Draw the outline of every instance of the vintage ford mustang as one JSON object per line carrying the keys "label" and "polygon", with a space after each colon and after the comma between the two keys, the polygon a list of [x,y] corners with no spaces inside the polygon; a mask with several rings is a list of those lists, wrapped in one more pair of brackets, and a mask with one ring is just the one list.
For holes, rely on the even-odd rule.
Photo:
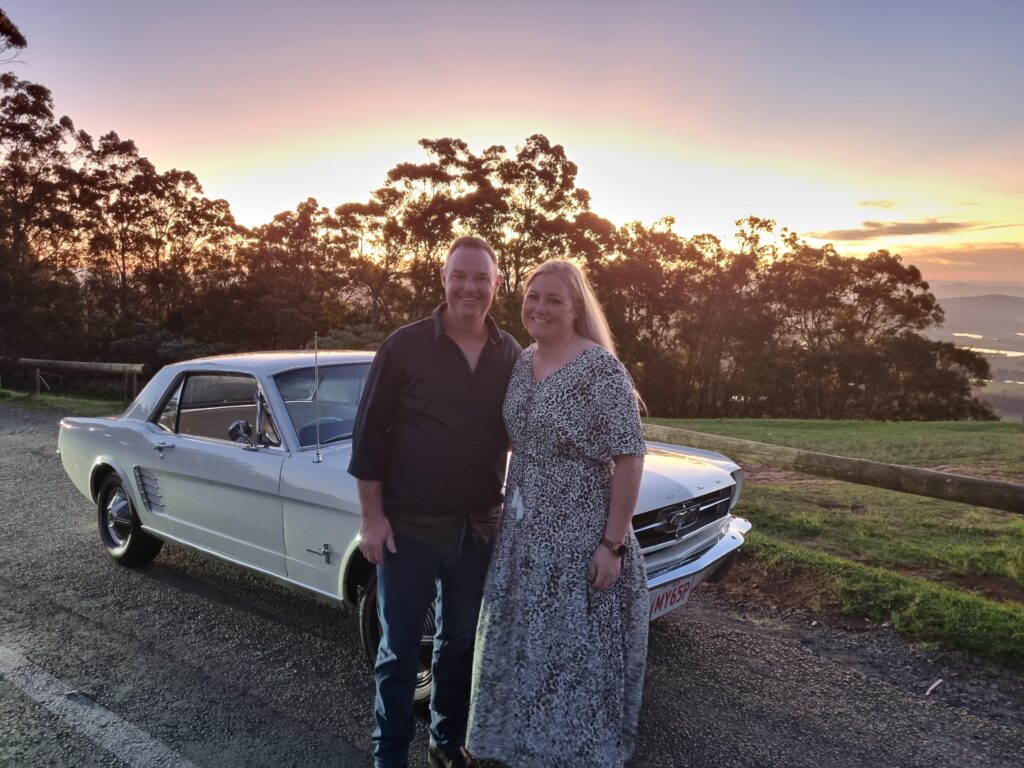
{"label": "vintage ford mustang", "polygon": [[[355,479],[347,474],[354,418],[373,353],[321,352],[316,368],[312,352],[275,352],[206,358],[167,366],[157,373],[121,417],[63,419],[57,444],[66,472],[77,488],[97,506],[100,539],[109,555],[123,565],[139,565],[154,559],[165,541],[184,545],[357,609],[363,646],[372,661],[379,639],[375,595],[375,570],[358,551],[359,509]],[[720,454],[650,443],[633,526],[646,558],[652,620],[686,603],[691,591],[704,580],[722,578],[751,525],[730,513],[740,496],[741,468]],[[417,699],[429,697],[433,616],[426,617]]]}

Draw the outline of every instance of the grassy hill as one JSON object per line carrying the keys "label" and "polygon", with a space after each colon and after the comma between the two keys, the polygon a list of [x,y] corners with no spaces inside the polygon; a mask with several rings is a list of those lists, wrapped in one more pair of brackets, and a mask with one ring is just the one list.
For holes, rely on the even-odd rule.
{"label": "grassy hill", "polygon": [[[737,511],[755,525],[747,550],[750,557],[739,565],[719,589],[766,602],[798,605],[888,624],[919,642],[936,643],[1024,670],[1024,516],[784,472],[762,472],[760,467],[745,467],[749,475]],[[891,423],[784,420],[649,420],[663,425],[842,455],[1024,482],[1024,423]]]}

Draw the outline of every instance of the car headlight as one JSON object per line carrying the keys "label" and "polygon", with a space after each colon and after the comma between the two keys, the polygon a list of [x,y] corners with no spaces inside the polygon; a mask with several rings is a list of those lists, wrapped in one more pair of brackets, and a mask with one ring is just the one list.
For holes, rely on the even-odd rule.
{"label": "car headlight", "polygon": [[743,478],[743,471],[740,467],[730,473],[734,480],[735,486],[734,484],[732,495],[730,499],[729,506],[730,511],[735,507],[738,502],[742,488]]}

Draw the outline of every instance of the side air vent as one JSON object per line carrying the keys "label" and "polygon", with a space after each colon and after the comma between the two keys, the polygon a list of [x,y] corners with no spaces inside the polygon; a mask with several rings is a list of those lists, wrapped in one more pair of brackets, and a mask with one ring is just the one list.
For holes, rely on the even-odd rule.
{"label": "side air vent", "polygon": [[134,473],[139,493],[148,511],[157,514],[165,514],[164,502],[157,478],[151,473],[139,466],[135,466]]}

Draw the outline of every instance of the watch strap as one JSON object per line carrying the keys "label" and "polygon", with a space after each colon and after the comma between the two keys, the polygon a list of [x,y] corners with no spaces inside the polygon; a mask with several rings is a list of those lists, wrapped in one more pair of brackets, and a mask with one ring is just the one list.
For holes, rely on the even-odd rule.
{"label": "watch strap", "polygon": [[627,550],[626,544],[621,542],[617,543],[603,536],[600,543],[611,551],[616,557],[623,557]]}

